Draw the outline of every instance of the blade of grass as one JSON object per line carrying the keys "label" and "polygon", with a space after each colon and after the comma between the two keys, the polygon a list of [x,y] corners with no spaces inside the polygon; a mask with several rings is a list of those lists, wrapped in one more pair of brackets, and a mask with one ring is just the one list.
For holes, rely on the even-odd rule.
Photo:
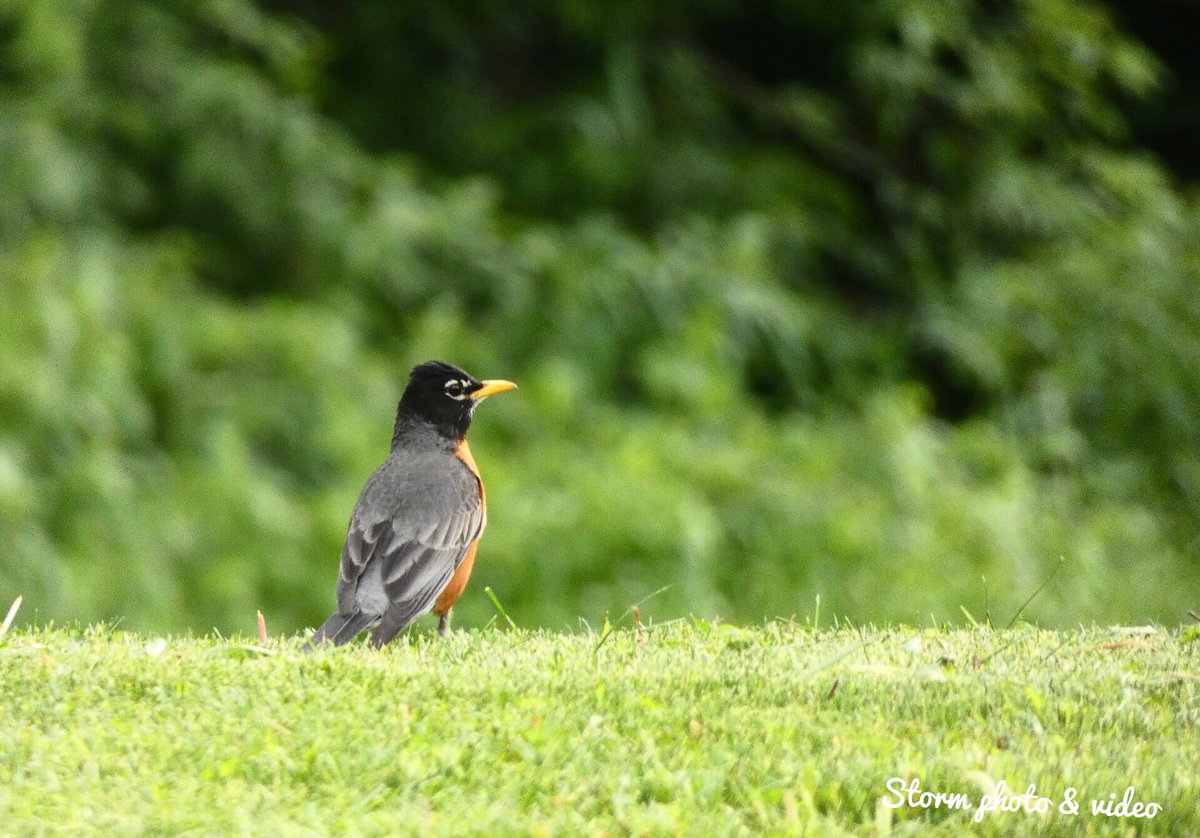
{"label": "blade of grass", "polygon": [[1059,562],[1036,589],[1019,608],[1005,628],[1011,628],[1016,621],[1028,606],[1046,587],[1063,567],[1065,563],[1065,557],[1061,556]]}
{"label": "blade of grass", "polygon": [[501,604],[493,590],[490,586],[485,586],[484,590],[499,614],[503,617],[508,624],[510,628],[516,628],[516,624],[509,616]]}
{"label": "blade of grass", "polygon": [[807,680],[834,666],[855,653],[863,649],[868,645],[877,641],[869,640],[857,643],[835,654],[804,672],[801,678]]}
{"label": "blade of grass", "polygon": [[11,605],[3,622],[0,626],[0,637],[4,636],[8,631],[13,622],[18,611],[22,603],[23,599],[23,595],[18,595]]}
{"label": "blade of grass", "polygon": [[616,626],[635,610],[639,606],[650,599],[668,590],[672,586],[668,585],[660,588],[644,597],[640,600],[633,604],[620,615],[617,620],[608,625],[594,648],[594,652],[598,650],[612,633]]}

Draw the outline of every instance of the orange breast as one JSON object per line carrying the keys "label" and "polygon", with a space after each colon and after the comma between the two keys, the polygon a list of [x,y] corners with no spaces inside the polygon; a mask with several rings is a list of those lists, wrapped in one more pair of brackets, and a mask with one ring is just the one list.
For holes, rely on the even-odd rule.
{"label": "orange breast", "polygon": [[443,615],[451,609],[463,593],[471,573],[478,543],[478,538],[471,543],[463,560],[436,601],[433,610],[438,616]]}
{"label": "orange breast", "polygon": [[[437,615],[443,615],[451,609],[463,593],[469,579],[475,558],[479,537],[475,538],[469,546],[461,563],[436,601],[433,610]],[[456,447],[455,456],[465,463],[475,476],[480,490],[483,527],[487,523],[486,506],[486,494],[476,463],[465,438]]]}

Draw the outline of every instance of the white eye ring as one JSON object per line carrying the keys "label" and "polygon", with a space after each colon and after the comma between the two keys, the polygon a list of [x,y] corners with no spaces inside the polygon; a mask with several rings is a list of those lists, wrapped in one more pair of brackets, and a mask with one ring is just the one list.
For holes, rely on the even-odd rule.
{"label": "white eye ring", "polygon": [[468,382],[463,380],[451,380],[446,382],[445,387],[446,395],[456,400],[464,400],[467,396],[466,390],[468,386]]}

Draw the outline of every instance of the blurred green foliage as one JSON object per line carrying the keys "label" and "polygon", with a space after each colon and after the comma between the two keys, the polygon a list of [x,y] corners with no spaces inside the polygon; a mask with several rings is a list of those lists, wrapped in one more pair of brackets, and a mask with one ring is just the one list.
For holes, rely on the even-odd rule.
{"label": "blurred green foliage", "polygon": [[359,487],[386,452],[393,409],[410,365],[435,356],[522,386],[481,410],[472,435],[493,508],[461,622],[488,620],[487,584],[520,623],[558,626],[601,620],[666,585],[642,610],[660,618],[691,613],[746,620],[823,610],[859,621],[958,619],[960,606],[1006,620],[1061,560],[1067,564],[1024,614],[1048,622],[1174,619],[1196,603],[1200,465],[1195,409],[1200,391],[1200,214],[1195,195],[1130,138],[1123,106],[1153,96],[1161,68],[1151,54],[1117,30],[1104,8],[1081,0],[1036,0],[1010,5],[913,0],[850,4],[615,3],[315,4],[234,0],[17,0],[0,6],[0,590],[26,596],[25,619],[114,620],[153,630],[248,630],[259,607],[277,632],[314,624],[331,608],[337,553]]}

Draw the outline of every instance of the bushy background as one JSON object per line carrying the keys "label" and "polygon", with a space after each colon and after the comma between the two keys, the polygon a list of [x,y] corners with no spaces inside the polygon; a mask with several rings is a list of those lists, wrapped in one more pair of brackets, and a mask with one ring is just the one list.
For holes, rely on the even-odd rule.
{"label": "bushy background", "polygon": [[567,0],[426,4],[197,0],[18,0],[0,5],[0,596],[25,595],[24,620],[103,620],[148,630],[249,631],[259,607],[277,632],[314,624],[331,609],[337,554],[359,487],[386,453],[394,407],[410,365],[435,356],[522,386],[481,409],[471,439],[489,484],[492,518],[458,624],[481,624],[493,614],[485,584],[520,624],[564,627],[614,614],[665,585],[642,609],[659,619],[690,613],[746,621],[814,612],[866,622],[963,618],[959,607],[1004,621],[1065,560],[1024,616],[1050,624],[1178,619],[1200,602],[1200,286],[1200,247],[1193,31],[1172,3],[1107,5],[1078,0],[805,2],[574,3]]}

